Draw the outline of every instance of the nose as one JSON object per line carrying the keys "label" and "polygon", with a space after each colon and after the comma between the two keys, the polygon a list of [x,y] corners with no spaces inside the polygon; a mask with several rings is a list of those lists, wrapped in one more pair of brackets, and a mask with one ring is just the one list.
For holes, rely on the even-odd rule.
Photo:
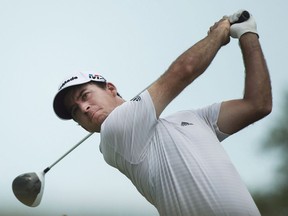
{"label": "nose", "polygon": [[84,103],[80,105],[81,110],[85,113],[89,111],[90,107],[90,105],[86,103]]}

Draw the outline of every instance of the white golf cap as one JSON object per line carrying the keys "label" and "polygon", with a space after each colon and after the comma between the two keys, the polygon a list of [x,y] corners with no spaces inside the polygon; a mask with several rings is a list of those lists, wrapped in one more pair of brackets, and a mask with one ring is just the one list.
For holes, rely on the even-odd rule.
{"label": "white golf cap", "polygon": [[102,76],[93,72],[82,72],[82,71],[71,75],[62,81],[58,89],[58,91],[54,98],[53,105],[54,110],[56,114],[59,118],[69,120],[67,119],[72,119],[72,117],[69,112],[65,109],[64,102],[64,98],[69,88],[70,87],[90,82],[92,81],[97,82],[106,83],[106,79]]}

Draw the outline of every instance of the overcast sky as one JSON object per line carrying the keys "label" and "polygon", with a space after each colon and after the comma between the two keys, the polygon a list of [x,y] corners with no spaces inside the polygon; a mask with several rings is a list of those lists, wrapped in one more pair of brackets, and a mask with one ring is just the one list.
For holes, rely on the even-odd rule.
{"label": "overcast sky", "polygon": [[[99,149],[99,135],[95,134],[51,170],[45,177],[45,189],[41,204],[35,208],[30,208],[20,203],[13,195],[11,185],[14,178],[22,173],[43,171],[88,133],[72,121],[62,121],[57,118],[52,109],[52,102],[60,82],[66,75],[79,70],[90,70],[101,74],[117,86],[118,90],[125,99],[130,99],[160,76],[181,53],[205,36],[210,26],[223,16],[231,14],[244,7],[252,13],[256,20],[262,45],[270,71],[272,81],[274,101],[274,110],[270,116],[234,135],[222,143],[247,186],[252,190],[264,190],[273,186],[273,168],[278,164],[277,155],[264,154],[259,150],[267,133],[277,122],[282,103],[282,98],[287,85],[288,77],[286,69],[287,55],[287,0],[266,1],[258,0],[244,0],[240,1],[222,0],[215,1],[171,0],[93,0],[52,0],[48,1],[34,0],[0,0],[0,88],[1,106],[0,117],[1,121],[0,182],[0,215],[5,211],[20,211],[25,215],[61,215],[66,214],[70,216],[83,215],[103,215],[102,211],[110,212],[114,215],[157,215],[157,211],[139,194],[127,178],[119,172],[105,163]],[[244,71],[241,54],[237,40],[233,40],[220,51],[206,72],[167,107],[163,116],[181,109],[198,108],[212,103],[241,97],[243,93]]]}

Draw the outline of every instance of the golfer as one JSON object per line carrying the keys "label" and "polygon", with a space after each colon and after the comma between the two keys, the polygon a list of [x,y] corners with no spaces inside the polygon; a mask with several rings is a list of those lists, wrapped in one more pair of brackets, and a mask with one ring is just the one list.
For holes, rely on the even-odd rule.
{"label": "golfer", "polygon": [[[242,11],[239,11],[229,17],[225,17],[214,24],[209,30],[207,36],[198,42],[182,54],[175,60],[164,74],[142,93],[129,101],[125,101],[119,94],[115,85],[107,81],[99,74],[82,72],[76,73],[63,81],[55,97],[53,106],[56,113],[61,119],[72,119],[89,132],[99,132],[101,136],[100,149],[106,162],[117,169],[129,178],[138,190],[151,204],[155,206],[161,216],[208,216],[212,215],[255,216],[260,214],[251,196],[225,151],[220,142],[226,138],[269,114],[272,108],[272,101],[270,80],[266,63],[261,48],[254,18],[251,16],[246,22],[230,25],[237,21]],[[243,98],[226,101],[209,105],[203,108],[182,110],[165,117],[160,116],[166,106],[189,85],[206,70],[219,50],[230,42],[230,36],[239,39],[239,45],[242,51],[245,70],[245,86]],[[216,81],[221,85],[223,77]]]}

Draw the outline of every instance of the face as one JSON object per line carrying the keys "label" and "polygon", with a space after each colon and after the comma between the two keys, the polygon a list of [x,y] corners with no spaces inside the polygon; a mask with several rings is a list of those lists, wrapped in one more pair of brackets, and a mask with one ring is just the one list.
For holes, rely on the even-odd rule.
{"label": "face", "polygon": [[101,126],[104,121],[111,112],[124,101],[121,98],[117,96],[117,90],[112,83],[107,83],[105,90],[93,83],[85,84],[73,87],[69,90],[64,99],[64,103],[66,108],[71,114],[72,118],[85,129],[91,132],[100,132]]}

